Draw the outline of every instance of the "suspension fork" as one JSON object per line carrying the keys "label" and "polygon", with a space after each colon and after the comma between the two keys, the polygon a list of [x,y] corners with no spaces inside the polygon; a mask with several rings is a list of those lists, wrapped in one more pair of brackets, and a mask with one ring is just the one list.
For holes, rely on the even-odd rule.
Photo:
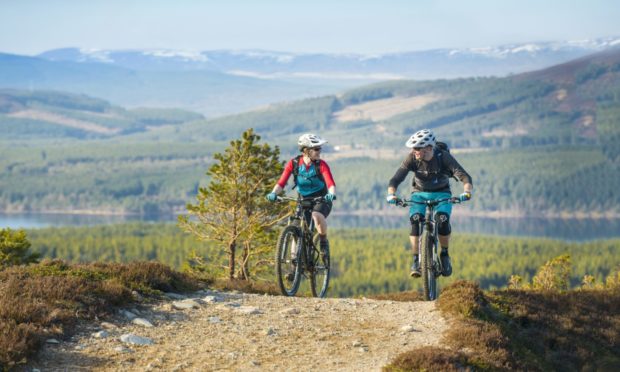
{"label": "suspension fork", "polygon": [[427,211],[425,224],[430,236],[432,240],[432,244],[431,249],[432,249],[431,256],[434,263],[437,254],[438,236],[437,225],[434,219],[434,208],[428,206]]}

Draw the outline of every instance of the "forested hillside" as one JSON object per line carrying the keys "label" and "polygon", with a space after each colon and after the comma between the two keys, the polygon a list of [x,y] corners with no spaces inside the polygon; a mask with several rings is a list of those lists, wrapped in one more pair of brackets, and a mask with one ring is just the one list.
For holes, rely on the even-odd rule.
{"label": "forested hillside", "polygon": [[[466,212],[482,214],[565,216],[620,216],[620,160],[620,48],[540,71],[503,78],[480,78],[427,81],[391,81],[349,91],[342,95],[321,97],[271,106],[261,110],[204,121],[192,113],[175,111],[126,110],[96,99],[58,94],[3,91],[0,101],[0,125],[3,129],[0,153],[0,211],[89,210],[122,213],[168,213],[183,210],[185,203],[192,200],[199,185],[204,183],[212,154],[220,151],[250,126],[266,141],[281,148],[284,161],[296,153],[296,137],[305,132],[318,132],[330,141],[323,155],[332,168],[338,187],[337,210],[353,212],[385,209],[384,196],[387,182],[406,154],[405,141],[416,130],[429,127],[451,146],[453,153],[474,178],[475,199],[463,207]],[[71,125],[41,119],[32,113],[45,111],[54,119],[63,116],[72,124],[92,123],[91,131]],[[399,191],[405,196],[408,186],[403,184]]]}
{"label": "forested hillside", "polygon": [[[454,274],[448,278],[441,278],[440,283],[444,285],[462,279],[477,281],[483,289],[502,288],[507,286],[511,275],[518,275],[529,282],[537,269],[547,261],[561,255],[570,254],[573,265],[571,286],[579,286],[585,274],[593,276],[597,283],[602,283],[609,274],[617,269],[617,258],[620,253],[620,240],[595,241],[586,243],[574,243],[545,239],[493,237],[476,235],[458,234],[452,238],[452,255]],[[51,228],[32,230],[28,232],[33,252],[41,253],[44,257],[65,259],[74,262],[130,262],[136,260],[156,260],[180,269],[194,253],[210,261],[225,254],[222,249],[196,240],[193,236],[181,232],[177,226],[170,224],[136,224],[73,228]],[[332,279],[330,283],[330,296],[339,297],[395,292],[417,288],[421,281],[413,281],[408,275],[411,256],[406,230],[378,229],[337,229],[332,232],[330,242],[332,254]],[[253,278],[275,283],[275,278],[268,273],[259,278]]]}

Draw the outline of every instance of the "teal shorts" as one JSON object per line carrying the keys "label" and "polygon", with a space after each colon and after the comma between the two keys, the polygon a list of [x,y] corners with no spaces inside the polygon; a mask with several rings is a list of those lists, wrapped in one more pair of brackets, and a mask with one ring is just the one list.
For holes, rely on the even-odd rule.
{"label": "teal shorts", "polygon": [[[418,202],[423,202],[429,200],[433,200],[451,197],[451,194],[446,192],[414,192],[411,196],[411,200]],[[409,214],[411,218],[415,213],[425,216],[426,210],[426,205],[414,203],[410,207]],[[435,207],[435,213],[442,212],[450,216],[452,209],[452,203],[448,202],[444,202]]]}

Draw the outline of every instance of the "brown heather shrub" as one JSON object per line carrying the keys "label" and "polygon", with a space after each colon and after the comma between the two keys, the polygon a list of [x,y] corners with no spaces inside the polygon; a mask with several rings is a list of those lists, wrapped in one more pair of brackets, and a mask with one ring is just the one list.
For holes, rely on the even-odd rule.
{"label": "brown heather shrub", "polygon": [[[620,296],[620,292],[608,290],[586,290],[582,289],[562,292],[546,291],[495,291],[492,297],[495,305],[503,310],[505,317],[501,325],[512,342],[512,348],[519,356],[519,364],[526,370],[620,370]],[[610,369],[609,364],[616,367]]]}
{"label": "brown heather shrub", "polygon": [[383,371],[389,372],[412,371],[431,371],[454,372],[467,370],[463,367],[466,365],[466,358],[461,354],[451,350],[436,347],[427,346],[403,353],[399,355],[389,364],[383,367]]}
{"label": "brown heather shrub", "polygon": [[513,370],[515,363],[511,354],[509,340],[504,336],[500,327],[496,324],[474,319],[455,321],[452,326],[445,336],[448,345],[458,350],[463,349],[471,350],[467,357],[468,364],[473,366],[477,369],[488,370]]}
{"label": "brown heather shrub", "polygon": [[8,369],[36,352],[44,340],[51,337],[62,338],[70,334],[78,319],[91,319],[95,317],[104,317],[119,306],[133,301],[131,290],[140,290],[147,294],[157,294],[161,291],[181,291],[197,289],[205,285],[190,276],[177,272],[162,264],[149,262],[139,262],[128,264],[106,264],[102,263],[75,265],[71,265],[59,260],[46,260],[40,264],[25,266],[14,266],[0,271],[0,370]]}
{"label": "brown heather shrub", "polygon": [[483,292],[477,283],[469,281],[460,280],[451,284],[444,289],[437,301],[438,308],[443,312],[454,315],[458,315],[466,317],[481,316],[487,303]]}
{"label": "brown heather shrub", "polygon": [[42,343],[42,339],[37,336],[38,331],[36,326],[30,323],[18,323],[12,320],[8,320],[0,318],[0,370],[7,370],[25,357],[24,350],[37,350]]}
{"label": "brown heather shrub", "polygon": [[156,262],[143,262],[139,261],[126,264],[112,263],[94,263],[86,265],[78,265],[78,267],[83,268],[89,271],[99,272],[103,274],[114,278],[124,285],[134,290],[145,292],[161,291],[166,292],[196,290],[206,284],[189,275],[176,271],[169,266]]}

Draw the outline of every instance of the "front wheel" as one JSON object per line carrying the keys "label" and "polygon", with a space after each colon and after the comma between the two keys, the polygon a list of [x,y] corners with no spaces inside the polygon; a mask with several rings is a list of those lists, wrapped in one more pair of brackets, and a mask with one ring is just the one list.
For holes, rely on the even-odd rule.
{"label": "front wheel", "polygon": [[310,276],[311,288],[313,296],[322,298],[326,296],[330,278],[330,256],[329,247],[325,247],[324,250],[315,248],[313,251],[312,258],[314,264]]}
{"label": "front wheel", "polygon": [[423,280],[424,299],[428,301],[436,300],[438,296],[437,281],[433,264],[433,253],[435,241],[432,235],[426,229],[420,239],[420,256],[421,272]]}
{"label": "front wheel", "polygon": [[301,265],[297,264],[299,259],[301,261],[302,236],[300,228],[294,225],[285,226],[278,239],[275,260],[277,281],[282,294],[286,296],[294,296],[299,288],[301,277]]}

